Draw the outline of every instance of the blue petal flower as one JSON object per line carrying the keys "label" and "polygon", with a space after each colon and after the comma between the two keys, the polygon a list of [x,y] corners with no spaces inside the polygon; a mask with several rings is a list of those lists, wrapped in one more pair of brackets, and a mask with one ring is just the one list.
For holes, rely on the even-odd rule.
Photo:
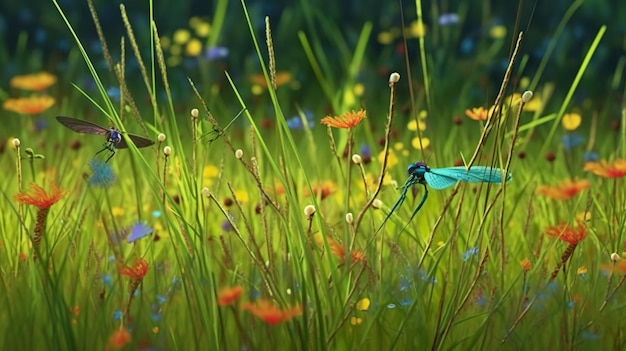
{"label": "blue petal flower", "polygon": [[140,222],[136,222],[131,229],[130,235],[128,237],[126,242],[131,243],[135,241],[145,237],[149,235],[153,232],[153,229],[149,227],[144,223]]}
{"label": "blue petal flower", "polygon": [[92,159],[89,164],[91,170],[93,174],[89,180],[89,184],[96,187],[102,187],[107,188],[111,186],[115,183],[116,177],[111,167],[108,163],[96,159]]}
{"label": "blue petal flower", "polygon": [[387,308],[390,309],[395,309],[396,307],[396,305],[392,303],[391,303],[387,305]]}
{"label": "blue petal flower", "polygon": [[583,157],[584,162],[596,162],[599,160],[599,156],[597,152],[591,151],[586,151],[583,156]]}
{"label": "blue petal flower", "polygon": [[474,247],[465,252],[463,256],[463,261],[467,261],[468,260],[473,256],[479,253],[478,247]]}
{"label": "blue petal flower", "polygon": [[160,210],[155,210],[152,212],[152,216],[155,218],[157,218],[161,217],[162,213]]}
{"label": "blue petal flower", "polygon": [[163,296],[164,295],[157,294],[156,297],[159,304],[163,304],[167,301],[167,297]]}
{"label": "blue petal flower", "polygon": [[116,320],[121,320],[122,316],[123,316],[123,312],[120,310],[118,310],[113,313],[113,319]]}
{"label": "blue petal flower", "polygon": [[208,61],[213,61],[221,59],[227,58],[229,54],[229,49],[225,47],[219,46],[215,46],[209,48],[205,50],[204,54],[204,58]]}
{"label": "blue petal flower", "polygon": [[103,274],[101,277],[101,279],[105,287],[109,287],[112,285],[113,281],[111,275],[107,274]]}
{"label": "blue petal flower", "polygon": [[584,143],[585,139],[584,137],[578,134],[573,134],[567,133],[562,136],[562,143],[564,150],[568,151],[569,150],[574,148]]}
{"label": "blue petal flower", "polygon": [[459,22],[459,17],[457,14],[453,13],[447,13],[441,15],[438,20],[439,25],[443,26],[447,26],[451,25],[456,24]]}

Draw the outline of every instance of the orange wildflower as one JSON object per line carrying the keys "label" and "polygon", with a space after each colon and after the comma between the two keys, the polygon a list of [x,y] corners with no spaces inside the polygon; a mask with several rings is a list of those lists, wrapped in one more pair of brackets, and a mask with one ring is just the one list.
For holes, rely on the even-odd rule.
{"label": "orange wildflower", "polygon": [[601,265],[601,270],[606,271],[611,274],[616,272],[623,275],[626,275],[626,260],[620,260],[616,262],[611,264],[605,264]]}
{"label": "orange wildflower", "polygon": [[599,162],[587,162],[584,167],[584,171],[589,171],[598,176],[606,178],[620,178],[626,176],[626,160],[622,159],[615,159],[610,165],[607,161],[603,160]]}
{"label": "orange wildflower", "polygon": [[529,259],[528,258],[524,258],[520,263],[521,267],[524,272],[527,272],[531,270],[532,269],[532,265]]}
{"label": "orange wildflower", "polygon": [[51,97],[47,96],[30,96],[32,97],[18,98],[10,98],[4,101],[3,106],[4,109],[16,112],[22,114],[28,114],[33,115],[41,113],[49,108],[54,105],[55,99]]}
{"label": "orange wildflower", "polygon": [[[315,197],[316,196],[320,195],[321,199],[324,199],[336,191],[336,184],[331,181],[324,181],[326,182],[321,182],[312,186],[312,191]],[[307,187],[303,190],[306,197],[312,196]]]}
{"label": "orange wildflower", "polygon": [[[332,254],[336,256],[343,263],[345,258],[346,248],[342,245],[338,243],[330,237],[326,238],[329,248]],[[359,262],[365,260],[365,254],[361,251],[356,249],[351,252],[350,257],[353,262]],[[324,244],[323,238],[321,234],[319,234],[314,236],[314,240],[318,245],[323,246]]]}
{"label": "orange wildflower", "polygon": [[589,180],[575,180],[565,179],[560,185],[555,187],[551,187],[546,185],[539,186],[537,189],[537,193],[548,198],[559,200],[569,199],[575,196],[579,193],[585,189],[589,188],[590,184]]}
{"label": "orange wildflower", "polygon": [[585,238],[587,234],[586,229],[583,224],[579,222],[577,227],[572,227],[568,225],[564,222],[562,222],[557,226],[549,227],[546,229],[546,233],[549,237],[558,238],[567,243],[571,245],[576,245]]}
{"label": "orange wildflower", "polygon": [[226,306],[231,304],[240,297],[244,290],[242,286],[236,286],[231,288],[227,287],[221,289],[218,293],[218,305],[222,306]]}
{"label": "orange wildflower", "polygon": [[28,193],[24,192],[20,192],[14,196],[15,201],[19,203],[31,205],[38,207],[40,209],[47,209],[60,200],[64,196],[66,195],[66,192],[62,190],[53,183],[51,181],[50,186],[50,194],[47,194],[45,190],[37,184],[33,183],[30,184]]}
{"label": "orange wildflower", "polygon": [[34,74],[21,75],[13,77],[10,81],[10,86],[14,88],[30,91],[41,91],[46,89],[57,82],[57,78],[56,76],[46,72],[41,72]]}
{"label": "orange wildflower", "polygon": [[117,349],[121,348],[131,341],[131,336],[129,332],[125,329],[121,327],[114,332],[109,338],[107,345],[107,349]]}
{"label": "orange wildflower", "polygon": [[474,108],[470,109],[466,109],[465,113],[467,117],[468,117],[473,120],[480,121],[488,120],[489,116],[493,114],[494,107],[493,106],[488,110],[482,107]]}
{"label": "orange wildflower", "polygon": [[[277,72],[275,78],[276,83],[276,87],[284,85],[292,81],[292,73],[285,71]],[[267,88],[267,82],[263,74],[255,74],[248,77],[252,84],[256,84],[264,88]]]}
{"label": "orange wildflower", "polygon": [[242,304],[241,308],[248,311],[268,324],[273,325],[279,324],[301,314],[302,314],[302,308],[298,305],[289,309],[283,310],[269,301],[268,300],[260,299],[256,303],[246,302]]}
{"label": "orange wildflower", "polygon": [[142,258],[137,258],[131,266],[125,266],[120,268],[119,271],[121,275],[124,275],[136,280],[142,280],[145,276],[149,270],[149,266],[146,260]]}
{"label": "orange wildflower", "polygon": [[356,127],[366,116],[366,111],[362,108],[358,111],[351,110],[353,111],[343,113],[341,116],[334,116],[336,117],[327,116],[321,119],[321,123],[331,127],[345,129],[350,129]]}

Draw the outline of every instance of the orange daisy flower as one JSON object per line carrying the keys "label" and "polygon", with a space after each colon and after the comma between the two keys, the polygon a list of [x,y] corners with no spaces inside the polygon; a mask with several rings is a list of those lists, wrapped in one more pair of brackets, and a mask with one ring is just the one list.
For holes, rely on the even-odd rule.
{"label": "orange daisy flower", "polygon": [[10,81],[10,86],[14,88],[30,91],[41,91],[46,89],[57,82],[57,78],[56,76],[46,72],[41,72],[34,74],[21,75],[13,77]]}
{"label": "orange daisy flower", "polygon": [[585,226],[579,222],[577,227],[572,227],[568,225],[564,222],[562,222],[557,226],[549,227],[546,229],[546,233],[549,237],[558,238],[567,243],[571,245],[577,244],[585,238],[587,234]]}
{"label": "orange daisy flower", "polygon": [[281,323],[301,314],[302,314],[302,308],[298,305],[289,309],[283,310],[269,301],[268,300],[260,299],[256,303],[246,302],[242,304],[241,308],[248,311],[268,324],[272,325],[276,325]]}
{"label": "orange daisy flower", "polygon": [[490,115],[492,115],[494,109],[494,105],[488,110],[482,107],[474,108],[470,109],[466,109],[465,113],[467,117],[468,117],[473,120],[480,121],[482,121],[487,120]]}
{"label": "orange daisy flower", "polygon": [[29,192],[21,192],[15,195],[14,198],[18,203],[26,204],[35,206],[40,209],[47,209],[60,200],[64,196],[66,195],[66,192],[62,190],[53,183],[51,181],[50,185],[51,189],[49,194],[41,187],[35,183],[31,183],[29,187]]}
{"label": "orange daisy flower", "polygon": [[548,198],[559,200],[569,199],[572,198],[584,190],[590,187],[590,182],[587,180],[575,180],[565,179],[559,186],[553,187],[543,185],[537,188],[537,193]]}
{"label": "orange daisy flower", "polygon": [[227,287],[221,289],[218,293],[218,298],[217,296],[219,306],[226,306],[231,304],[235,301],[240,297],[244,290],[242,286],[236,286],[231,288]]}
{"label": "orange daisy flower", "polygon": [[3,106],[4,109],[16,112],[22,114],[29,114],[33,115],[41,113],[49,108],[54,105],[55,99],[51,97],[47,96],[30,96],[32,97],[18,98],[10,98],[4,101]]}
{"label": "orange daisy flower", "polygon": [[336,117],[327,116],[321,119],[321,123],[331,127],[343,129],[350,129],[356,127],[366,116],[366,111],[362,108],[358,111],[351,110],[353,111],[343,113],[341,116],[334,116]]}
{"label": "orange daisy flower", "polygon": [[109,338],[107,345],[107,349],[120,349],[131,341],[131,336],[129,332],[124,328],[120,328],[113,332],[113,333]]}
{"label": "orange daisy flower", "polygon": [[620,178],[626,176],[626,160],[617,158],[610,165],[607,161],[603,160],[599,162],[587,162],[584,167],[584,171],[589,171],[598,176],[606,178]]}
{"label": "orange daisy flower", "polygon": [[137,280],[142,280],[148,272],[149,268],[148,262],[142,258],[137,258],[131,266],[124,266],[119,269],[120,274],[131,278]]}

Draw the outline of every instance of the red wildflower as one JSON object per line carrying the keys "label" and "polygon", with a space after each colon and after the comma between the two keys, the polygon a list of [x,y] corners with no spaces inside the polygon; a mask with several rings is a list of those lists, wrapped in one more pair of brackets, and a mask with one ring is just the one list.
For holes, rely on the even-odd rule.
{"label": "red wildflower", "polygon": [[124,266],[119,269],[120,274],[127,276],[136,280],[142,280],[145,276],[149,270],[149,266],[146,260],[142,258],[137,258],[131,266]]}
{"label": "red wildflower", "polygon": [[569,199],[575,196],[579,193],[585,189],[589,188],[590,184],[588,180],[575,180],[565,179],[560,185],[555,187],[551,187],[546,185],[539,186],[537,189],[537,193],[544,196],[552,199],[559,200]]}
{"label": "red wildflower", "polygon": [[242,286],[236,286],[231,288],[227,287],[220,290],[218,294],[218,305],[222,306],[226,306],[231,304],[240,297],[244,290]]}
{"label": "red wildflower", "polygon": [[121,348],[131,341],[131,336],[129,332],[125,329],[121,327],[115,331],[113,333],[109,338],[107,345],[107,349],[117,349]]}
{"label": "red wildflower", "polygon": [[567,225],[564,221],[557,226],[549,227],[546,229],[546,233],[549,237],[558,238],[567,243],[571,245],[576,245],[585,238],[587,233],[584,225],[579,222],[577,227],[572,227]]}
{"label": "red wildflower", "polygon": [[47,194],[43,188],[34,183],[30,184],[28,193],[24,192],[20,192],[14,196],[15,201],[24,204],[32,205],[37,207],[40,209],[46,209],[50,207],[61,199],[66,193],[66,192],[62,190],[53,183],[51,181],[50,186],[50,194]]}
{"label": "red wildflower", "polygon": [[606,178],[620,178],[626,176],[626,160],[622,159],[615,159],[610,165],[607,161],[603,160],[599,162],[587,162],[584,167],[584,171],[589,171],[598,176]]}
{"label": "red wildflower", "polygon": [[260,298],[256,303],[246,302],[242,304],[241,308],[248,311],[268,324],[273,325],[279,324],[303,313],[299,305],[289,309],[283,310],[269,301]]}

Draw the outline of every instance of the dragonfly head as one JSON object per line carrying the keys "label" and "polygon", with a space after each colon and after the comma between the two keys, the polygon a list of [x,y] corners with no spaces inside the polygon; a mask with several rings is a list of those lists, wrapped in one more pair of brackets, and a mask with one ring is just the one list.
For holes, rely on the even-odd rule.
{"label": "dragonfly head", "polygon": [[122,140],[121,134],[117,129],[113,128],[112,128],[107,132],[106,136],[107,142],[112,142],[110,143],[116,144],[120,143]]}
{"label": "dragonfly head", "polygon": [[429,167],[424,163],[420,161],[413,164],[410,164],[407,169],[408,174],[418,176],[418,177],[423,176],[424,173],[430,171]]}

